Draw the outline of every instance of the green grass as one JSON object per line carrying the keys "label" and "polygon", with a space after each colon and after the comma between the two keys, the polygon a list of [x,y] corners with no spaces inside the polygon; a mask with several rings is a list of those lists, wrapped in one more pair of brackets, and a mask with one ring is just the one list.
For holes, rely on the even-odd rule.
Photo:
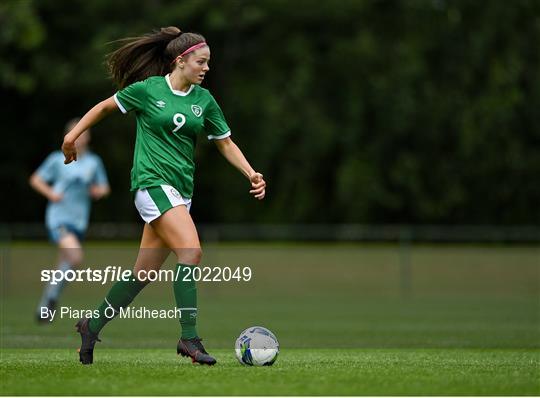
{"label": "green grass", "polygon": [[[110,323],[102,332],[94,367],[84,367],[78,364],[75,349],[80,341],[74,330],[75,319],[64,318],[46,326],[35,325],[33,314],[41,289],[39,274],[41,269],[54,267],[56,253],[49,244],[16,243],[2,250],[2,283],[0,321],[1,386],[3,395],[540,395],[540,248],[532,246],[417,245],[406,250],[390,245],[314,245],[240,244],[205,245],[204,265],[251,266],[254,278],[248,283],[199,283],[199,331],[209,351],[217,354],[219,366],[203,369],[175,356],[175,346],[180,326],[175,319],[153,320],[121,319]],[[262,369],[243,367],[236,362],[232,349],[238,332],[257,323],[269,328],[278,336],[282,349],[276,366]],[[86,246],[85,267],[97,268],[113,265],[130,268],[137,253],[136,243],[120,245],[90,242]],[[94,309],[111,286],[92,283],[72,283],[65,291],[61,304],[76,309]],[[174,300],[171,283],[159,282],[146,287],[131,305],[159,309],[173,308]],[[172,268],[174,261],[169,260],[165,267]]]}
{"label": "green grass", "polygon": [[237,362],[231,350],[215,350],[219,363],[214,367],[203,367],[176,356],[174,350],[152,349],[105,349],[97,348],[95,365],[85,366],[76,363],[76,351],[64,349],[7,349],[2,354],[2,394],[7,395],[278,395],[534,395],[540,394],[539,369],[540,352],[536,351],[514,350],[444,349],[355,349],[344,350],[316,349],[284,349],[274,367],[256,368],[244,367]]}

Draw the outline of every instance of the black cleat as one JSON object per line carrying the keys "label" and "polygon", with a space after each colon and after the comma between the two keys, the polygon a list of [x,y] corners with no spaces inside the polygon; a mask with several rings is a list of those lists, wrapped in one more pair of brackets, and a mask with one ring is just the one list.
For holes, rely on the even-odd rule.
{"label": "black cleat", "polygon": [[80,362],[85,365],[93,363],[93,352],[96,341],[102,342],[98,337],[98,335],[90,331],[88,324],[90,319],[86,318],[81,318],[76,325],[77,331],[81,336],[81,346],[79,350],[78,349]]}
{"label": "black cleat", "polygon": [[197,363],[209,365],[213,365],[216,363],[216,359],[209,355],[202,344],[200,338],[196,337],[191,339],[179,339],[177,347],[177,353],[185,357],[190,357],[193,363]]}

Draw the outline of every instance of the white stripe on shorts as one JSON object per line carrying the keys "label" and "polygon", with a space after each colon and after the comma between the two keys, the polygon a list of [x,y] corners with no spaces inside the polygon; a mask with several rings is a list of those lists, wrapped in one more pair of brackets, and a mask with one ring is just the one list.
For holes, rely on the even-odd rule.
{"label": "white stripe on shorts", "polygon": [[161,214],[159,210],[148,193],[146,189],[139,190],[138,189],[136,193],[135,198],[135,205],[142,219],[147,223],[149,223],[160,216]]}

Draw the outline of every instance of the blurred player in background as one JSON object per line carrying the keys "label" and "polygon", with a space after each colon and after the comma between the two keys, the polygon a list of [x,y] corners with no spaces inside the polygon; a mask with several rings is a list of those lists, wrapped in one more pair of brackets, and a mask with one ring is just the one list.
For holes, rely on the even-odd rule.
{"label": "blurred player in background", "polygon": [[[106,173],[103,163],[100,157],[88,149],[90,138],[90,130],[85,130],[76,142],[78,161],[66,166],[64,162],[64,154],[60,151],[56,151],[50,154],[30,178],[31,187],[48,199],[45,221],[50,240],[58,246],[59,252],[59,260],[58,269],[64,272],[78,266],[82,262],[83,252],[81,244],[87,228],[91,209],[91,200],[98,200],[109,194],[110,190]],[[55,308],[65,284],[65,280],[54,284],[48,283],[45,287],[37,309],[36,317],[39,322],[50,322],[50,310]],[[69,132],[81,119],[77,118],[69,121],[66,125],[65,133]]]}

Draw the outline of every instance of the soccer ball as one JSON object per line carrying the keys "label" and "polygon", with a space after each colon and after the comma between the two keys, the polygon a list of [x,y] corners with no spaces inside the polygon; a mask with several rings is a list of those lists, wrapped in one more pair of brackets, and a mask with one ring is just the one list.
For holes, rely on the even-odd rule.
{"label": "soccer ball", "polygon": [[279,351],[279,344],[277,339],[273,333],[264,327],[258,326],[253,326],[242,331],[235,344],[236,357],[241,364],[251,366],[270,366],[276,361]]}

